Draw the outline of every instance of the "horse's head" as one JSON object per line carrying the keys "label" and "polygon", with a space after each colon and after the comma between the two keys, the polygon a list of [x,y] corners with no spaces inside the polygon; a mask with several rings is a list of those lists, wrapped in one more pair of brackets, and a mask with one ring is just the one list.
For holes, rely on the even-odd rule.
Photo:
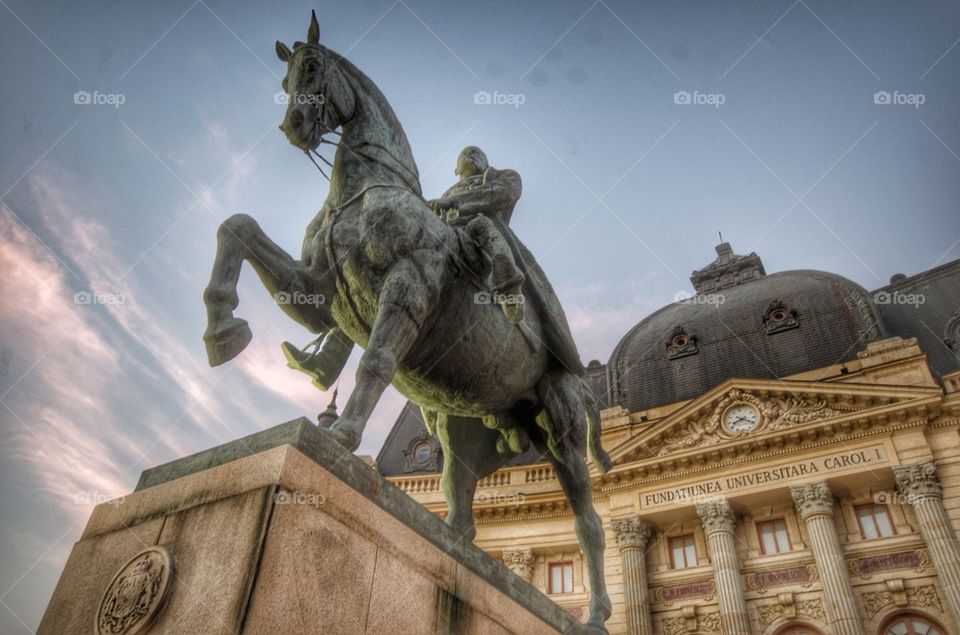
{"label": "horse's head", "polygon": [[288,97],[288,108],[281,128],[292,145],[304,150],[311,150],[317,147],[323,135],[350,121],[355,116],[356,98],[341,57],[319,44],[319,28],[315,13],[312,13],[306,42],[295,42],[292,51],[282,42],[276,41],[276,52],[280,60],[288,63],[287,74],[282,81],[282,86]]}

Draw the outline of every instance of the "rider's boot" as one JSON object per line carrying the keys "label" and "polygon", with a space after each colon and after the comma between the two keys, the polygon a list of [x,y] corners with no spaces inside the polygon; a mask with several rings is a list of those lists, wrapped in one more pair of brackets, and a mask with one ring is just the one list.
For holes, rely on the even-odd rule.
{"label": "rider's boot", "polygon": [[522,322],[524,311],[524,297],[522,293],[522,286],[525,280],[524,275],[519,271],[511,258],[504,254],[497,254],[493,257],[492,272],[494,286],[493,291],[495,297],[509,322],[516,324]]}
{"label": "rider's boot", "polygon": [[328,333],[323,335],[311,342],[301,350],[289,342],[285,341],[281,344],[282,351],[287,361],[288,367],[306,374],[313,380],[313,384],[322,390],[328,390],[337,380],[352,350],[352,342],[338,329],[333,329]]}

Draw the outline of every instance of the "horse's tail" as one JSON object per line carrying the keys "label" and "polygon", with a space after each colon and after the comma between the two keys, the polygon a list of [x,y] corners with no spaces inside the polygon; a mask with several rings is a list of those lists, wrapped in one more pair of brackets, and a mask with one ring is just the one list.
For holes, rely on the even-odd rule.
{"label": "horse's tail", "polygon": [[606,474],[612,467],[612,460],[602,446],[601,439],[601,429],[599,407],[595,396],[591,388],[584,378],[578,377],[584,397],[585,413],[588,428],[587,447],[590,458],[597,470],[602,474]]}
{"label": "horse's tail", "polygon": [[565,459],[560,444],[567,445],[582,451],[585,446],[591,460],[600,473],[605,473],[612,467],[612,462],[601,444],[599,412],[595,398],[589,386],[583,378],[567,372],[553,372],[544,376],[538,386],[538,392],[544,406],[543,411],[536,417],[536,423],[545,432],[548,448],[553,456],[562,463]]}

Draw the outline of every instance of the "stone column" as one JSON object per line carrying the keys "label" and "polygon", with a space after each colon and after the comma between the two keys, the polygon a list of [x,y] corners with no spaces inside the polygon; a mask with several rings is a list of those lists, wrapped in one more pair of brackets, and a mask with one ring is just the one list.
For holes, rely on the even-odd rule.
{"label": "stone column", "polygon": [[724,635],[750,635],[751,631],[743,589],[734,533],[735,515],[727,500],[721,498],[713,501],[696,504],[696,510],[706,532],[709,555],[713,565],[720,613],[721,629]]}
{"label": "stone column", "polygon": [[942,487],[933,462],[924,462],[894,468],[896,484],[899,492],[913,506],[919,525],[920,532],[927,546],[949,609],[955,621],[960,624],[960,544],[943,505]]}
{"label": "stone column", "polygon": [[530,548],[516,548],[503,551],[502,561],[506,567],[529,583],[532,579],[534,560],[534,556]]}
{"label": "stone column", "polygon": [[638,516],[633,516],[628,518],[612,520],[611,524],[622,559],[626,618],[628,635],[654,635],[645,556],[652,529],[649,524]]}
{"label": "stone column", "polygon": [[846,563],[839,542],[833,518],[833,496],[824,481],[790,488],[797,512],[806,526],[811,548],[820,574],[826,617],[832,631],[838,635],[863,635],[862,620],[857,606]]}

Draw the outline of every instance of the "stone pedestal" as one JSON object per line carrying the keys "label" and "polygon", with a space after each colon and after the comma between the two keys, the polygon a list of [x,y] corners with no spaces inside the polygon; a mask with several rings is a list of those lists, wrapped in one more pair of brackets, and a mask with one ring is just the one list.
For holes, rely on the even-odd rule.
{"label": "stone pedestal", "polygon": [[751,631],[742,584],[734,534],[735,524],[735,514],[726,499],[718,499],[705,503],[697,504],[696,509],[704,528],[707,538],[709,554],[714,570],[718,602],[720,609],[721,629],[724,635],[751,635]]}
{"label": "stone pedestal", "polygon": [[863,635],[862,621],[857,606],[843,553],[840,546],[833,519],[833,496],[824,482],[818,482],[790,488],[798,514],[806,525],[812,551],[821,576],[825,610],[828,622],[836,635]]}
{"label": "stone pedestal", "polygon": [[582,631],[577,622],[538,591],[459,536],[434,515],[385,480],[365,462],[342,448],[306,419],[300,419],[143,473],[137,491],[121,500],[97,506],[71,554],[39,628],[41,634],[129,633],[138,628],[157,633],[490,633],[497,632],[550,633]]}
{"label": "stone pedestal", "polygon": [[633,517],[613,520],[611,524],[623,562],[623,578],[628,635],[654,635],[649,594],[646,560],[645,556],[649,540],[652,534],[652,527],[639,517]]}
{"label": "stone pedestal", "polygon": [[895,468],[895,479],[899,492],[912,506],[916,515],[920,532],[927,546],[949,609],[955,621],[960,624],[960,545],[943,504],[942,486],[936,473],[936,466],[931,462],[925,462]]}

